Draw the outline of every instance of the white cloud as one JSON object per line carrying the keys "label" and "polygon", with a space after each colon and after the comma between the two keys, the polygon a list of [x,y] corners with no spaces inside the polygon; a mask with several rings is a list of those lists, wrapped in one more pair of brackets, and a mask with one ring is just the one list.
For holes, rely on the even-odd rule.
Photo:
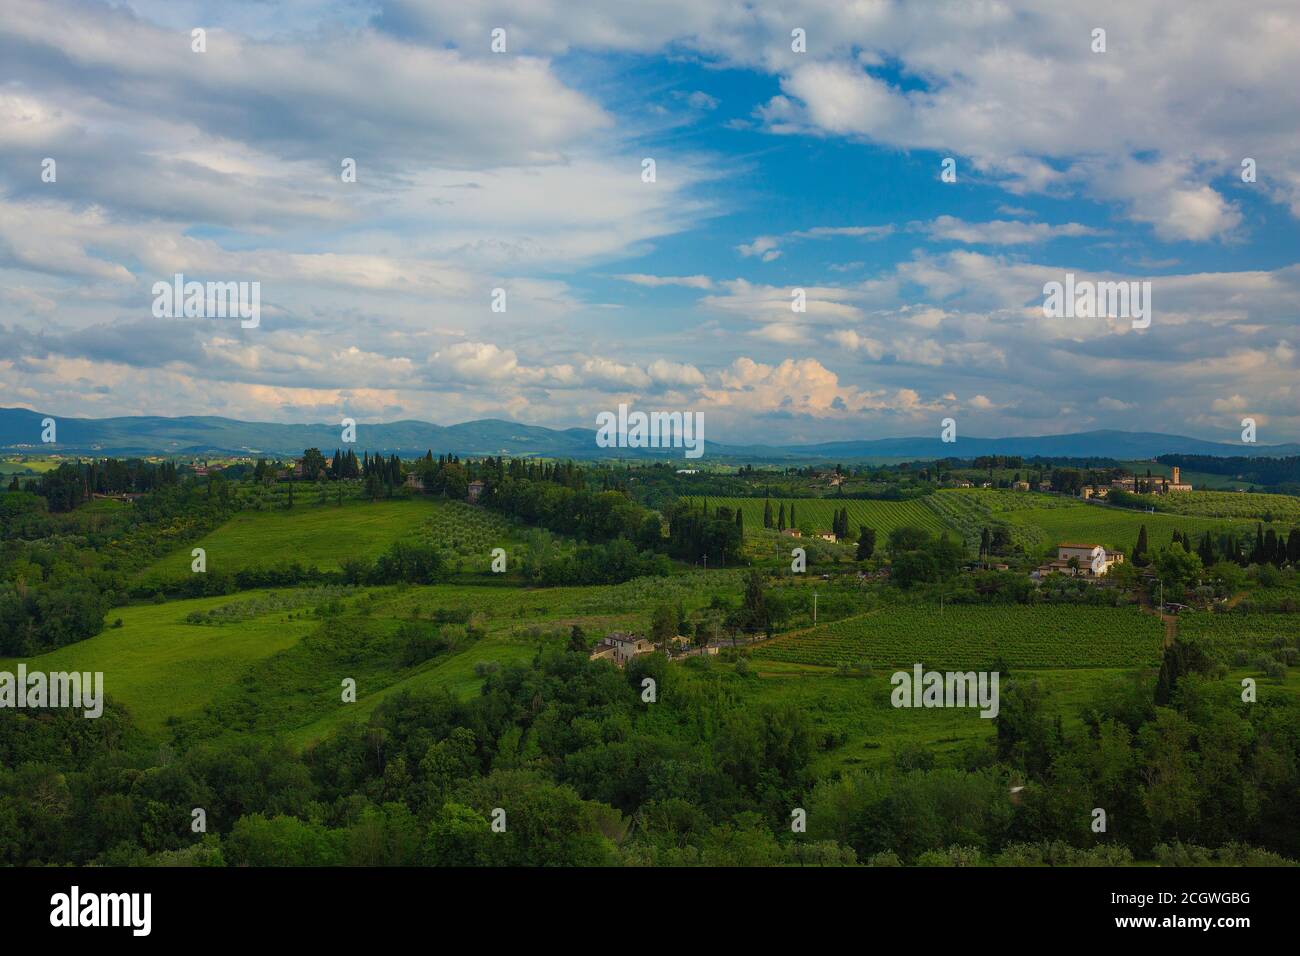
{"label": "white cloud", "polygon": [[613,276],[615,278],[638,285],[654,288],[669,286],[677,286],[705,290],[713,287],[712,280],[707,276],[702,275],[684,276],[660,276],[644,274],[622,274]]}
{"label": "white cloud", "polygon": [[765,262],[773,261],[781,255],[781,251],[777,248],[780,240],[774,236],[758,236],[752,243],[737,245],[737,251],[744,257],[758,257]]}
{"label": "white cloud", "polygon": [[971,244],[1010,245],[1034,244],[1044,242],[1054,238],[1099,235],[1102,231],[1077,223],[1055,225],[1039,222],[1026,222],[999,220],[979,223],[967,222],[952,216],[944,215],[926,223],[913,224],[915,228],[926,233],[933,239]]}

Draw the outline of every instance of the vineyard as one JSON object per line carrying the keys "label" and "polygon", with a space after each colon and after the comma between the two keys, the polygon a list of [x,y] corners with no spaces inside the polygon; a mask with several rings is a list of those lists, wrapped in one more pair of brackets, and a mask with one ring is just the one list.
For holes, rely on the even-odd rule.
{"label": "vineyard", "polygon": [[[925,499],[945,523],[960,530],[968,547],[977,542],[981,527],[1007,527],[1014,542],[1032,554],[1064,542],[1098,543],[1109,549],[1132,553],[1141,526],[1147,526],[1149,542],[1154,548],[1168,544],[1175,530],[1197,536],[1206,530],[1219,531],[1235,523],[1217,518],[1192,515],[1154,514],[1125,510],[1057,495],[986,489],[956,489],[941,491]],[[1223,494],[1216,497],[1273,497]]]}
{"label": "vineyard", "polygon": [[1224,530],[1226,523],[1222,520],[1127,511],[1103,505],[1078,502],[1067,507],[1037,508],[1008,514],[1008,518],[1012,523],[1044,532],[1051,543],[1080,542],[1101,544],[1108,549],[1131,553],[1135,547],[1140,528],[1146,525],[1150,547],[1156,548],[1169,545],[1175,530],[1197,536],[1206,531]]}
{"label": "vineyard", "polygon": [[999,658],[1013,668],[1089,668],[1157,665],[1163,641],[1163,628],[1157,618],[1132,609],[1017,605],[1005,606],[894,607],[779,637],[755,650],[754,657],[791,663],[833,666],[867,661],[872,666],[909,667],[920,661],[928,668],[986,668]]}
{"label": "vineyard", "polygon": [[1287,525],[1300,524],[1300,498],[1286,495],[1208,491],[1195,491],[1157,496],[1139,496],[1159,512],[1181,515],[1240,520],[1277,521]]}
{"label": "vineyard", "polygon": [[1181,640],[1195,641],[1206,646],[1218,657],[1229,661],[1234,652],[1252,653],[1288,647],[1295,648],[1300,647],[1297,637],[1300,632],[1300,619],[1296,615],[1264,613],[1250,613],[1209,614],[1199,613],[1181,617],[1179,623],[1179,636]]}
{"label": "vineyard", "polygon": [[[1021,493],[987,490],[973,491],[945,490],[923,499],[927,505],[945,525],[959,533],[968,551],[977,551],[983,529],[1006,528],[1014,543],[1029,553],[1037,552],[1050,543],[1042,530],[1031,525],[1015,524],[1005,519],[1017,504],[1023,509],[1027,495]],[[1034,496],[1033,500],[1053,503],[1063,499],[1053,499],[1046,496]]]}
{"label": "vineyard", "polygon": [[[806,531],[829,530],[835,511],[848,508],[851,542],[860,526],[874,527],[881,545],[891,530],[903,526],[921,527],[935,534],[947,532],[960,537],[970,553],[976,551],[982,529],[1006,528],[1013,542],[1030,554],[1040,554],[1062,542],[1099,543],[1108,549],[1132,553],[1142,524],[1146,526],[1151,547],[1168,545],[1175,530],[1193,535],[1234,527],[1244,531],[1250,522],[1189,514],[1143,513],[1055,495],[990,489],[945,489],[928,496],[903,502],[831,498],[809,499],[771,499],[774,516],[784,503],[788,517],[791,504],[795,507],[795,525]],[[710,509],[722,506],[741,509],[747,529],[762,528],[765,498],[706,498]],[[1285,507],[1300,507],[1300,501],[1279,496],[1204,493],[1217,499],[1268,498],[1277,503],[1277,514]]]}

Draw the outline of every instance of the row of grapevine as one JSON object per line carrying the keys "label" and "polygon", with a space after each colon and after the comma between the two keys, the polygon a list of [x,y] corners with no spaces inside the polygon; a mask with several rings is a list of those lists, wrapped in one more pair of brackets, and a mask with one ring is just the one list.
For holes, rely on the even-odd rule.
{"label": "row of grapevine", "polygon": [[1300,498],[1287,495],[1209,491],[1194,491],[1160,496],[1147,496],[1147,500],[1159,511],[1182,515],[1216,518],[1264,520],[1268,518],[1287,525],[1300,524]]}
{"label": "row of grapevine", "polygon": [[754,656],[786,662],[830,666],[866,660],[873,665],[909,667],[918,662],[929,668],[986,668],[999,657],[1013,668],[1082,668],[1143,666],[1159,663],[1164,629],[1158,618],[1135,610],[1071,606],[982,606],[894,607],[780,637],[756,650]]}
{"label": "row of grapevine", "polygon": [[1241,650],[1252,652],[1285,646],[1300,646],[1297,642],[1300,637],[1300,616],[1277,613],[1242,613],[1210,614],[1201,613],[1183,616],[1179,622],[1179,639],[1193,640],[1204,644],[1219,654]]}

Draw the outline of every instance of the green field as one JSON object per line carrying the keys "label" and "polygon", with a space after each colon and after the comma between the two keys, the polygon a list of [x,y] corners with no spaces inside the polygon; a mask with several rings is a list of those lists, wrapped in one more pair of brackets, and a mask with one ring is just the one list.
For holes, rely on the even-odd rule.
{"label": "green field", "polygon": [[526,532],[497,513],[459,502],[417,497],[373,502],[345,501],[343,505],[300,504],[292,510],[243,511],[198,541],[160,559],[140,574],[142,581],[171,581],[191,574],[191,546],[206,549],[207,569],[233,573],[245,568],[267,566],[284,560],[323,570],[337,570],[346,557],[375,558],[401,537],[429,541],[442,552],[452,571],[489,571],[491,548],[519,546]]}
{"label": "green field", "polygon": [[954,606],[946,608],[907,606],[886,608],[776,638],[753,651],[756,658],[828,666],[866,661],[873,666],[910,666],[918,662],[929,668],[983,668],[1000,658],[1013,668],[1103,668],[1149,666],[1159,661],[1164,629],[1157,618],[1127,607],[1120,609],[1054,605]]}
{"label": "green field", "polygon": [[1014,539],[1032,553],[1067,542],[1100,544],[1108,549],[1131,553],[1135,546],[1140,528],[1145,524],[1151,546],[1160,547],[1169,543],[1175,530],[1195,535],[1232,526],[1244,529],[1247,523],[1217,518],[1144,513],[1066,497],[1032,492],[1013,492],[988,489],[950,489],[932,495],[938,509],[944,511],[949,524],[961,528],[969,544],[973,527],[978,538],[978,527],[983,523],[1003,524],[1011,527]]}
{"label": "green field", "polygon": [[[284,620],[285,615],[271,615],[220,628],[185,623],[187,614],[272,593],[263,591],[218,598],[208,598],[116,609],[108,614],[109,623],[121,618],[122,627],[111,627],[92,638],[25,661],[30,669],[48,671],[99,671],[105,674],[105,693],[128,706],[143,730],[160,734],[168,717],[190,715],[201,711],[223,687],[235,682],[250,666],[292,646],[315,626],[310,620]],[[0,660],[0,670],[13,671],[16,661]]]}
{"label": "green field", "polygon": [[21,475],[32,474],[38,475],[56,468],[62,462],[58,459],[44,458],[27,460],[8,458],[0,460],[0,475],[23,474]]}
{"label": "green field", "polygon": [[[1244,530],[1250,522],[1240,519],[1137,512],[1050,494],[989,489],[942,489],[931,495],[905,502],[829,498],[793,500],[799,526],[829,530],[834,512],[847,507],[852,540],[860,526],[875,528],[882,551],[885,537],[898,526],[916,526],[937,534],[947,532],[962,539],[970,551],[977,548],[982,528],[1003,526],[1010,530],[1013,540],[1031,554],[1041,554],[1064,542],[1098,543],[1109,549],[1132,553],[1141,525],[1146,525],[1151,546],[1167,545],[1175,530],[1196,535],[1233,526]],[[709,507],[741,508],[747,529],[762,528],[765,498],[707,498]],[[1276,496],[1221,494],[1225,498],[1256,498]],[[774,514],[782,502],[789,508],[791,501],[772,499]]]}
{"label": "green field", "polygon": [[[339,507],[328,505],[304,505],[291,510],[240,513],[192,545],[206,550],[207,569],[231,572],[281,561],[297,561],[307,566],[335,570],[347,556],[377,557],[393,540],[406,535],[433,512],[433,503],[414,499],[349,504]],[[163,558],[142,573],[143,577],[170,579],[191,573],[190,545]]]}
{"label": "green field", "polygon": [[[878,669],[870,676],[844,676],[823,668],[785,663],[763,658],[757,661],[760,679],[751,683],[755,701],[790,702],[811,720],[817,730],[844,742],[820,755],[817,769],[819,774],[856,768],[887,769],[901,750],[918,747],[928,749],[942,763],[960,763],[962,751],[974,745],[991,745],[997,724],[971,709],[944,708],[897,710],[890,703],[891,675]],[[1130,670],[1101,669],[1016,670],[1013,675],[1016,680],[1036,681],[1048,692],[1047,707],[1060,715],[1067,729],[1074,730],[1081,726],[1080,710],[1104,684],[1129,679]]]}
{"label": "green field", "polygon": [[1291,496],[1259,493],[1215,491],[1195,491],[1164,496],[1151,496],[1150,500],[1159,511],[1175,514],[1238,520],[1268,520],[1283,523],[1288,527],[1300,523],[1300,499]]}

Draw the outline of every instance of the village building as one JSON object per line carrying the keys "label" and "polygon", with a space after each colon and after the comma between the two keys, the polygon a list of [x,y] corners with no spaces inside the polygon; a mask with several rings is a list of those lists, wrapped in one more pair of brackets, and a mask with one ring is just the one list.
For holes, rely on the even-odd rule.
{"label": "village building", "polygon": [[467,489],[467,501],[472,504],[478,503],[485,486],[484,481],[476,480],[469,483]]}
{"label": "village building", "polygon": [[620,632],[613,632],[595,645],[591,650],[590,660],[607,659],[621,667],[636,656],[653,652],[657,649],[652,642],[639,635]]}
{"label": "village building", "polygon": [[1113,490],[1121,490],[1129,492],[1136,492],[1142,489],[1147,493],[1156,494],[1165,494],[1181,492],[1189,492],[1193,490],[1193,486],[1189,483],[1182,482],[1179,466],[1170,466],[1171,474],[1169,478],[1159,477],[1140,478],[1136,476],[1125,476],[1111,482],[1109,488]]}
{"label": "village building", "polygon": [[425,488],[423,480],[418,474],[412,473],[407,476],[404,485],[405,487],[422,492]]}
{"label": "village building", "polygon": [[1021,491],[1030,491],[1030,485],[1028,481],[1015,481],[1012,486],[1014,490]]}
{"label": "village building", "polygon": [[788,528],[781,531],[782,534],[789,537],[798,538],[802,538],[802,532],[796,528]]}
{"label": "village building", "polygon": [[1064,543],[1057,546],[1058,555],[1056,559],[1036,569],[1030,576],[1040,578],[1052,573],[1057,573],[1089,579],[1094,579],[1103,576],[1115,565],[1124,563],[1125,557],[1122,551],[1106,551],[1100,544],[1074,543]]}

